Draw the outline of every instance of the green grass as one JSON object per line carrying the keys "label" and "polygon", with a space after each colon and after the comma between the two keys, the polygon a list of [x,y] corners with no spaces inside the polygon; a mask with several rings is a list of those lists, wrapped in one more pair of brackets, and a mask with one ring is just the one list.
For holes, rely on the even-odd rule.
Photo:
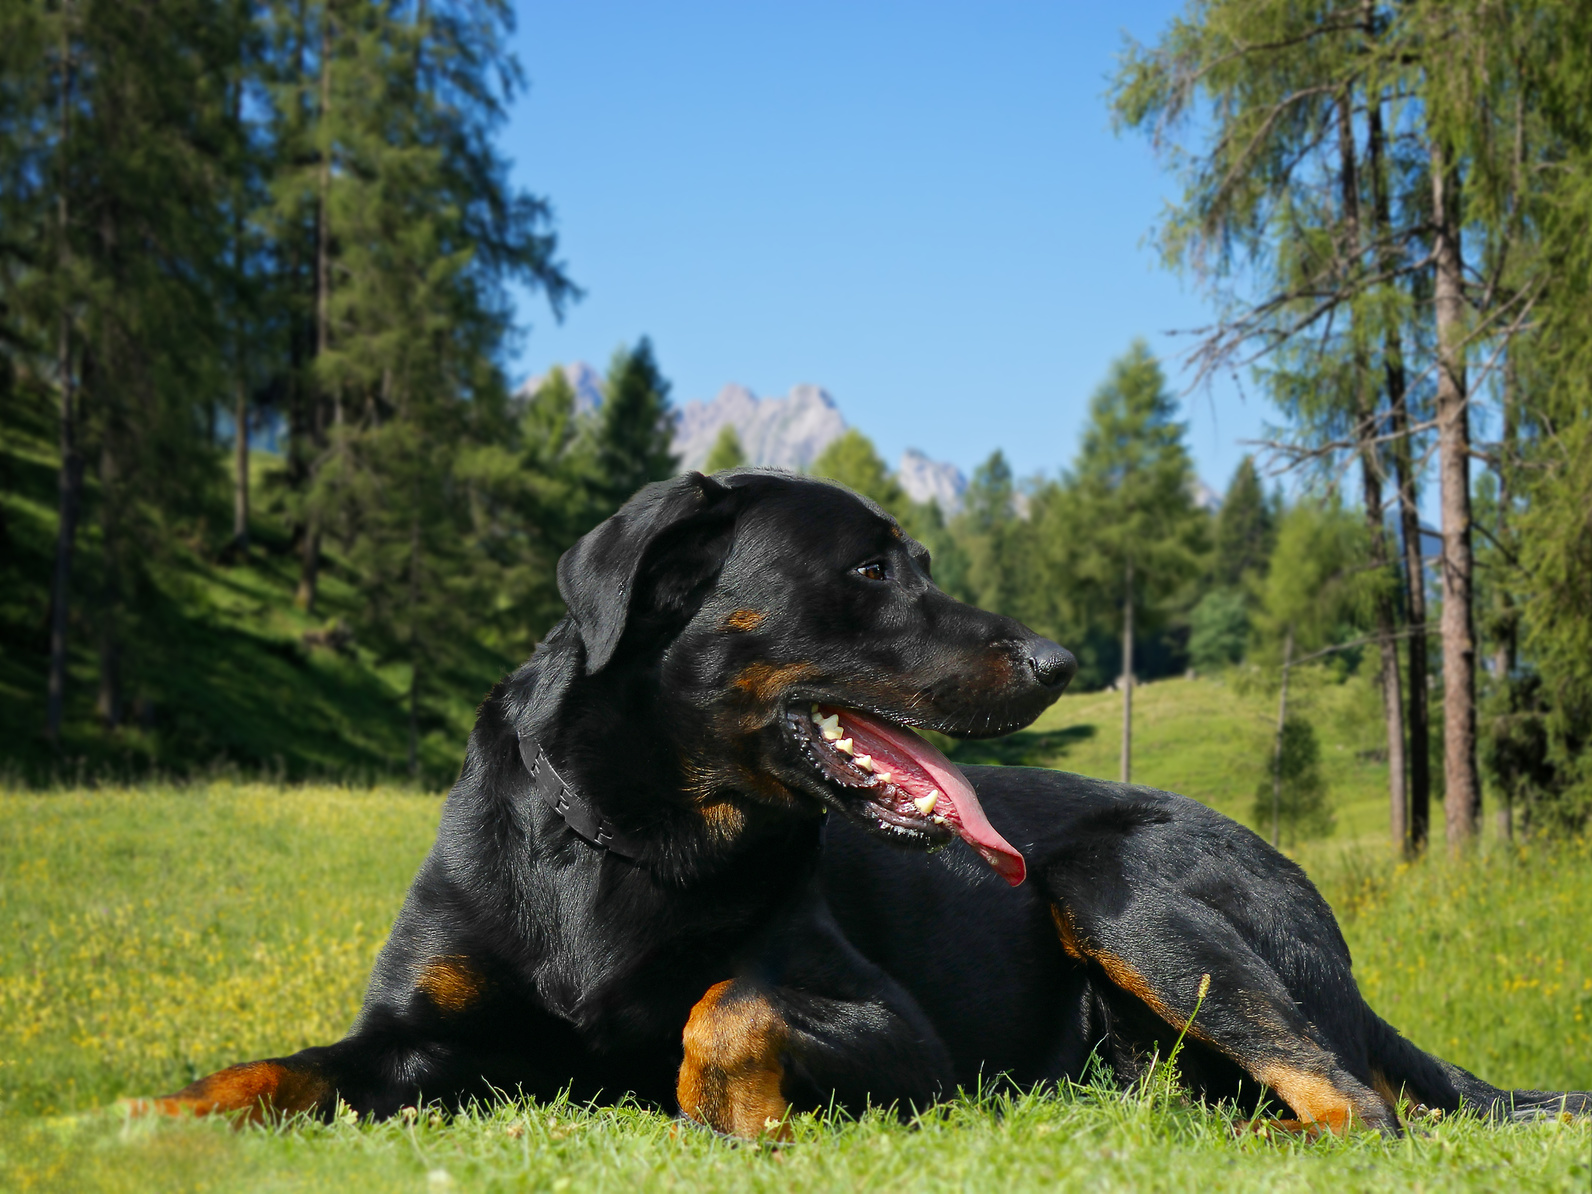
{"label": "green grass", "polygon": [[[1265,780],[1276,726],[1277,693],[1237,672],[1211,677],[1167,679],[1135,686],[1133,781],[1193,797],[1242,822],[1250,823],[1256,787]],[[1380,698],[1367,677],[1355,675],[1341,682],[1326,668],[1300,668],[1294,673],[1289,706],[1314,724],[1321,750],[1321,768],[1337,823],[1328,841],[1335,844],[1383,842],[1388,834],[1387,780]],[[1047,766],[1113,780],[1120,778],[1121,693],[1102,691],[1065,695],[1030,728],[996,741],[949,743],[950,757],[962,763],[987,762]]]}
{"label": "green grass", "polygon": [[[233,1130],[221,1123],[125,1122],[112,1105],[119,1096],[166,1091],[220,1065],[336,1039],[351,1021],[370,964],[434,830],[439,800],[399,791],[223,784],[0,794],[0,970],[0,1190],[374,1189],[965,1189],[1003,1187],[1154,1189],[1586,1189],[1592,1178],[1592,1126],[1550,1123],[1493,1130],[1463,1119],[1429,1125],[1400,1142],[1358,1133],[1342,1141],[1239,1137],[1228,1115],[1184,1103],[1165,1082],[1128,1095],[1090,1086],[1012,1100],[965,1098],[905,1126],[876,1115],[857,1122],[802,1117],[789,1147],[740,1146],[685,1129],[647,1108],[506,1104],[454,1119]],[[1592,904],[1592,847],[1490,849],[1468,864],[1394,867],[1380,851],[1327,845],[1306,857],[1341,913],[1367,997],[1415,1041],[1503,1085],[1592,1086],[1592,963],[1584,910]]]}

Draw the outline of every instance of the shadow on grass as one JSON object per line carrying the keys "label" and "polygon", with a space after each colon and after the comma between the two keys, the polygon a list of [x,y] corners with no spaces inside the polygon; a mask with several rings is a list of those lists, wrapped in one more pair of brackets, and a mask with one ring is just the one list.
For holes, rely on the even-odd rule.
{"label": "shadow on grass", "polygon": [[1037,731],[1031,730],[1019,731],[999,739],[955,741],[945,753],[959,764],[977,764],[1045,767],[1054,765],[1065,758],[1074,744],[1094,738],[1099,728],[1092,724],[1080,724],[1055,730]]}

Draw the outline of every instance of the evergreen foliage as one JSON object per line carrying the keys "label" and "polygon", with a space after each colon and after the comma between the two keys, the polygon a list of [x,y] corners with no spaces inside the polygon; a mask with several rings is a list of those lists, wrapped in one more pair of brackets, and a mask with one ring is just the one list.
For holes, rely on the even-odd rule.
{"label": "evergreen foliage", "polygon": [[1248,602],[1244,593],[1236,588],[1218,588],[1206,592],[1190,613],[1189,659],[1192,665],[1199,670],[1215,670],[1238,663],[1244,656],[1250,629]]}
{"label": "evergreen foliage", "polygon": [[671,452],[673,421],[668,405],[669,383],[660,372],[649,338],[643,337],[634,349],[620,349],[615,353],[606,380],[596,431],[596,462],[601,490],[611,507],[615,509],[643,485],[671,477],[677,470],[678,460]]}
{"label": "evergreen foliage", "polygon": [[[614,355],[598,410],[581,413],[568,378],[555,368],[534,395],[511,397],[500,365],[511,334],[509,287],[539,291],[557,316],[579,293],[560,264],[547,203],[514,187],[494,138],[522,79],[506,47],[513,13],[506,0],[16,0],[0,13],[0,700],[26,759],[274,766],[271,735],[295,739],[294,774],[336,755],[317,734],[344,737],[347,758],[446,777],[475,698],[563,612],[553,573],[559,554],[642,485],[674,473],[669,385],[646,338]],[[959,511],[913,503],[863,433],[848,430],[812,466],[877,501],[933,553],[935,579],[951,594],[1018,618],[1076,650],[1081,689],[1118,678],[1125,606],[1135,613],[1135,673],[1243,665],[1232,682],[1272,684],[1287,641],[1335,678],[1380,659],[1389,746],[1407,735],[1411,802],[1424,788],[1427,630],[1445,613],[1444,639],[1481,660],[1478,753],[1489,795],[1529,829],[1576,829],[1592,814],[1592,111],[1592,8],[1566,0],[1420,0],[1347,9],[1266,0],[1193,0],[1153,46],[1128,46],[1112,100],[1118,120],[1152,134],[1182,183],[1159,240],[1167,260],[1208,287],[1223,316],[1201,365],[1251,364],[1280,417],[1272,455],[1297,466],[1298,495],[1285,511],[1246,458],[1213,519],[1191,500],[1192,470],[1166,379],[1143,343],[1129,348],[1093,399],[1081,451],[1064,474],[1018,480],[999,450],[977,467]],[[1418,522],[1422,459],[1435,449],[1448,464],[1441,490],[1450,561],[1457,598],[1427,614]],[[314,731],[238,694],[251,675],[314,707]],[[253,423],[280,442],[255,458],[225,442]],[[745,450],[726,427],[707,467],[740,465]],[[1442,697],[1464,729],[1465,683]]]}
{"label": "evergreen foliage", "polygon": [[1063,483],[1057,513],[1064,515],[1053,533],[1064,536],[1062,573],[1078,604],[1089,610],[1098,628],[1119,629],[1125,604],[1132,603],[1140,631],[1153,631],[1176,614],[1187,587],[1202,572],[1208,540],[1208,516],[1192,499],[1193,470],[1164,373],[1141,340],[1112,365],[1109,377],[1094,394],[1080,452]]}
{"label": "evergreen foliage", "polygon": [[742,467],[747,463],[745,453],[737,432],[732,424],[726,423],[721,429],[708,456],[704,465],[704,471],[710,473]]}
{"label": "evergreen foliage", "polygon": [[1214,521],[1213,534],[1212,580],[1219,587],[1239,587],[1254,584],[1264,578],[1275,539],[1276,511],[1264,493],[1253,457],[1246,455],[1235,471]]}
{"label": "evergreen foliage", "polygon": [[905,492],[879,456],[871,440],[856,428],[851,428],[828,445],[813,462],[810,470],[813,475],[834,480],[869,498],[899,519],[909,505]]}
{"label": "evergreen foliage", "polygon": [[[1279,839],[1291,849],[1300,841],[1324,837],[1331,833],[1336,820],[1329,801],[1329,790],[1320,771],[1320,748],[1314,728],[1308,720],[1291,715],[1283,725],[1280,754],[1274,750],[1267,757],[1267,778],[1257,785],[1252,813],[1252,823],[1263,836],[1269,836],[1275,815],[1281,832]],[[1274,776],[1281,782],[1274,786]]]}

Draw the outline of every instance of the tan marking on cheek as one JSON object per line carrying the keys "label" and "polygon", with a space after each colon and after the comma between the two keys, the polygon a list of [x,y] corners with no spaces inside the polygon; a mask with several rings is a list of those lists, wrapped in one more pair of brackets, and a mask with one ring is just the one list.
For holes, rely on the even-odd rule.
{"label": "tan marking on cheek", "polygon": [[750,1138],[771,1134],[780,1140],[790,1137],[789,1126],[783,1121],[790,1106],[781,1092],[784,1070],[781,1058],[789,1039],[789,1029],[776,1008],[760,993],[729,980],[714,985],[693,1008],[683,1034],[684,1058],[678,1077],[677,1098],[681,1112],[719,1131]]}
{"label": "tan marking on cheek", "polygon": [[461,1013],[478,1001],[484,988],[484,978],[466,956],[433,957],[425,966],[416,980],[416,987],[440,1010],[452,1013]]}
{"label": "tan marking on cheek", "polygon": [[738,609],[726,616],[720,625],[720,630],[739,632],[748,632],[756,629],[765,621],[767,616],[765,612],[749,609]]}
{"label": "tan marking on cheek", "polygon": [[731,681],[734,687],[763,703],[773,703],[794,684],[817,675],[819,669],[812,662],[799,662],[779,665],[763,662],[749,664]]}
{"label": "tan marking on cheek", "polygon": [[1257,1079],[1273,1089],[1295,1112],[1301,1121],[1312,1124],[1319,1124],[1339,1135],[1345,1134],[1356,1118],[1352,1098],[1324,1076],[1290,1066],[1276,1064],[1260,1067],[1255,1073]]}
{"label": "tan marking on cheek", "polygon": [[257,1061],[233,1066],[200,1079],[172,1095],[154,1099],[129,1101],[129,1109],[135,1115],[154,1113],[168,1115],[192,1114],[197,1116],[240,1111],[248,1112],[240,1122],[261,1123],[270,1114],[290,1114],[313,1110],[332,1093],[329,1083],[316,1071],[290,1069],[275,1062]]}
{"label": "tan marking on cheek", "polygon": [[746,814],[734,801],[722,799],[713,799],[699,803],[699,812],[712,835],[724,840],[731,840],[740,834],[746,827]]}

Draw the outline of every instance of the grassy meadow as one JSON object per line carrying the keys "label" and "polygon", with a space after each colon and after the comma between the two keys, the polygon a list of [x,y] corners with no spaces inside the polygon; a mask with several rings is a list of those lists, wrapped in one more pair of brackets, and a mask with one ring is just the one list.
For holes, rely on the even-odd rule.
{"label": "grassy meadow", "polygon": [[[778,1149],[734,1144],[679,1126],[648,1108],[505,1104],[453,1119],[424,1115],[417,1122],[305,1124],[235,1131],[223,1123],[126,1121],[114,1107],[118,1096],[165,1092],[222,1065],[336,1039],[353,1019],[366,974],[434,830],[441,799],[400,789],[219,782],[0,792],[0,1027],[0,1190],[592,1189],[968,1189],[994,1186],[1141,1189],[1587,1189],[1592,1180],[1592,1125],[1555,1123],[1492,1129],[1464,1119],[1425,1125],[1400,1142],[1363,1134],[1319,1142],[1238,1134],[1227,1114],[1185,1104],[1169,1081],[1127,1094],[1091,1086],[1013,1100],[968,1096],[903,1127],[892,1119],[802,1119],[795,1143]],[[1335,836],[1296,850],[1341,915],[1369,1001],[1417,1042],[1501,1085],[1592,1088],[1592,845],[1520,846],[1491,842],[1468,864],[1395,865],[1382,844],[1381,765],[1357,744],[1365,703],[1350,683],[1305,694],[1313,702],[1339,818]],[[1214,680],[1146,685],[1139,700],[1137,779],[1182,790],[1242,815],[1263,772],[1268,694],[1237,692]],[[1117,697],[1069,696],[1027,734],[965,753],[1115,774]]]}

